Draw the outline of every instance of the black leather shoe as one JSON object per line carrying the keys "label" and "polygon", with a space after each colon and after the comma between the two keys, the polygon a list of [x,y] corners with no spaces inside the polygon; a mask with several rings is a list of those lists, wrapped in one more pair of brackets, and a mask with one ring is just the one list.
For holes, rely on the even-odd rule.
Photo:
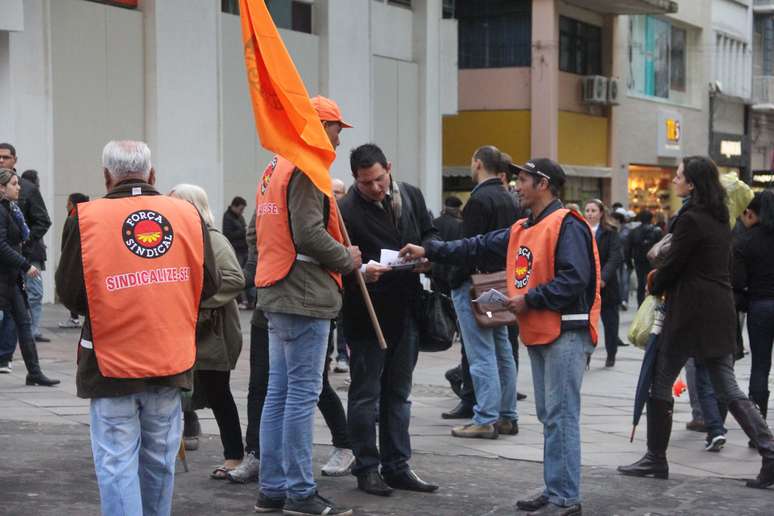
{"label": "black leather shoe", "polygon": [[34,339],[36,342],[40,342],[44,343],[51,342],[51,339],[40,334],[34,337]]}
{"label": "black leather shoe", "polygon": [[535,511],[527,513],[527,516],[582,516],[582,509],[580,504],[577,504],[565,507],[552,504],[550,503]]}
{"label": "black leather shoe", "polygon": [[47,386],[53,386],[59,384],[61,380],[55,379],[51,379],[46,376],[41,372],[33,375],[29,374],[26,377],[26,385],[30,386],[34,385]]}
{"label": "black leather shoe", "polygon": [[613,356],[608,356],[606,359],[605,366],[606,368],[610,368],[615,366],[615,357]]}
{"label": "black leather shoe", "polygon": [[517,392],[517,399],[518,401],[522,401],[526,399],[527,397],[527,395],[520,392]]}
{"label": "black leather shoe", "polygon": [[469,419],[473,417],[473,410],[471,406],[465,402],[461,401],[456,407],[451,410],[447,412],[442,413],[441,416],[444,419]]}
{"label": "black leather shoe", "polygon": [[385,481],[377,470],[371,470],[357,477],[357,484],[359,489],[367,493],[379,496],[388,496],[392,494],[393,489],[385,483]]}
{"label": "black leather shoe", "polygon": [[394,489],[422,492],[433,492],[437,490],[439,486],[425,482],[412,470],[408,470],[403,473],[391,477],[387,477],[384,479],[387,484]]}
{"label": "black leather shoe", "polygon": [[549,503],[548,497],[542,494],[537,496],[529,499],[521,500],[517,501],[516,505],[519,510],[528,511],[534,511],[539,509],[545,506]]}

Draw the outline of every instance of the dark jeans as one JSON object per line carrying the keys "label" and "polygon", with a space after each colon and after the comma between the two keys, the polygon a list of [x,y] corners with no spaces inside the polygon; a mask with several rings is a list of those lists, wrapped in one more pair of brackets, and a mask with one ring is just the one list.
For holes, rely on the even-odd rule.
{"label": "dark jeans", "polygon": [[727,412],[727,407],[718,400],[713,387],[708,369],[704,366],[702,361],[695,360],[696,380],[696,387],[698,399],[702,410],[703,418],[707,432],[711,438],[720,435],[725,435],[727,431],[724,425]]}
{"label": "dark jeans", "polygon": [[[269,367],[268,338],[268,329],[251,325],[250,356],[250,371],[247,404],[248,423],[245,438],[247,452],[255,452],[256,457],[260,455],[259,433],[261,417],[268,387]],[[330,356],[325,361],[323,376],[322,390],[317,405],[323,416],[332,434],[332,443],[334,447],[351,449],[351,445],[348,437],[346,415],[340,399],[329,382],[328,373],[330,362]],[[328,346],[328,356],[332,350],[332,332]]]}
{"label": "dark jeans", "polygon": [[635,263],[635,268],[637,279],[637,296],[638,306],[641,305],[645,297],[646,288],[647,284],[647,276],[651,269],[652,269],[648,263],[643,264]]}
{"label": "dark jeans", "polygon": [[[343,329],[343,311],[341,311],[335,321],[336,333],[336,340],[337,360],[341,360],[343,359],[349,363],[349,353],[347,344],[344,336]],[[330,349],[328,354],[330,356]]]}
{"label": "dark jeans", "polygon": [[619,330],[620,314],[618,305],[602,305],[601,310],[601,317],[604,330],[605,346],[608,357],[615,357],[617,352],[619,340]]}
{"label": "dark jeans", "polygon": [[11,310],[0,312],[3,316],[0,325],[0,363],[10,362],[12,360],[14,352],[16,348],[17,340],[16,328]]}
{"label": "dark jeans", "polygon": [[[381,350],[376,339],[370,340],[349,339],[350,349],[350,368],[351,382],[348,401],[349,431],[356,461],[351,473],[357,476],[377,468],[381,464],[383,476],[391,476],[407,471],[411,452],[409,429],[411,403],[408,399],[411,391],[413,371],[418,357],[417,326],[413,313],[407,312],[403,333],[401,339],[387,339],[388,350]],[[379,448],[376,441],[376,423],[377,409],[379,413]]]}
{"label": "dark jeans", "polygon": [[240,422],[237,408],[230,390],[230,371],[195,370],[195,391],[203,394],[207,404],[212,410],[219,428],[221,440],[224,448],[224,459],[229,460],[241,460],[244,455],[244,449],[242,443]]}
{"label": "dark jeans", "polygon": [[749,305],[747,323],[752,357],[751,364],[751,372],[748,391],[752,394],[761,395],[769,393],[768,383],[771,366],[772,354],[772,346],[774,342],[774,299],[752,300]]}
{"label": "dark jeans", "polygon": [[[732,401],[748,399],[739,388],[734,373],[734,362],[733,353],[720,357],[707,358],[700,360],[701,364],[706,370],[717,398],[719,402],[726,406]],[[689,357],[672,351],[662,342],[656,362],[654,379],[651,388],[651,397],[657,399],[668,401],[672,401],[672,386]]]}
{"label": "dark jeans", "polygon": [[[460,399],[472,407],[476,402],[475,394],[467,358],[463,344],[461,347],[461,360],[460,369],[462,377],[461,391]],[[508,326],[508,338],[511,344],[514,360],[518,372],[519,356],[519,329],[518,325]]]}
{"label": "dark jeans", "polygon": [[[15,334],[18,338],[19,343],[28,373],[34,375],[40,373],[36,344],[32,332],[32,326],[30,310],[21,288],[17,285],[14,290],[14,294],[10,300],[11,304],[10,309],[4,312],[4,321],[7,317],[12,320],[15,327]],[[13,353],[13,348],[10,348],[9,359]],[[16,337],[12,341],[15,347]]]}

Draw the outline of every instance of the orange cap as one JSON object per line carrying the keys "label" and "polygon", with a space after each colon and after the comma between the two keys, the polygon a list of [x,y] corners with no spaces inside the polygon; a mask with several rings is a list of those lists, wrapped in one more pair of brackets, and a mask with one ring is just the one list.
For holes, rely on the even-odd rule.
{"label": "orange cap", "polygon": [[317,96],[311,99],[311,103],[317,112],[321,121],[336,122],[340,123],[345,128],[352,128],[353,126],[343,120],[340,109],[336,102],[328,98],[321,96]]}

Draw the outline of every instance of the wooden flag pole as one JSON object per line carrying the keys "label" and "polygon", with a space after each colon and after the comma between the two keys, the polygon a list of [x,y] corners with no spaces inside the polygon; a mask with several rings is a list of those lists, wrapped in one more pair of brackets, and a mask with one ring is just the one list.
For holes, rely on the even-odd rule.
{"label": "wooden flag pole", "polygon": [[[387,350],[387,345],[370,297],[363,275],[358,268],[354,272],[359,286],[375,332],[377,337],[380,348],[383,350]],[[352,245],[341,213],[337,206],[337,210],[338,219],[345,245],[349,247]]]}

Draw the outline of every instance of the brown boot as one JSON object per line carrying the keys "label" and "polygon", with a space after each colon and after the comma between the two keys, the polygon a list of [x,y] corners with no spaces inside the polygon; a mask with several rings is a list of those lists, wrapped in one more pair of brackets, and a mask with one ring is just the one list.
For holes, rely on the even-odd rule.
{"label": "brown boot", "polygon": [[757,478],[746,483],[748,487],[764,489],[774,484],[774,437],[771,432],[756,405],[749,399],[731,401],[728,406],[729,410],[750,439],[754,444],[762,458],[762,466]]}
{"label": "brown boot", "polygon": [[618,471],[624,475],[642,477],[652,476],[661,479],[668,479],[669,469],[666,454],[672,427],[673,401],[667,401],[651,398],[647,404],[647,446],[648,450],[644,457],[630,465],[617,467]]}

